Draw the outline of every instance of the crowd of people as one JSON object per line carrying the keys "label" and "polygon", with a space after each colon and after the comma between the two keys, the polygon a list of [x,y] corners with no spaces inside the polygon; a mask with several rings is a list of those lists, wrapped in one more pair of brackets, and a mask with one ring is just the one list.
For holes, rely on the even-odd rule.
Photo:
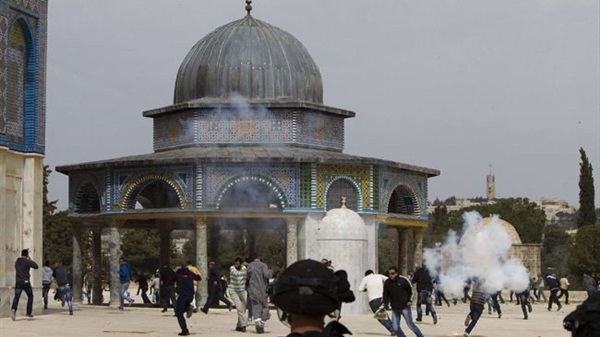
{"label": "crowd of people", "polygon": [[[229,268],[229,280],[214,261],[208,263],[208,273],[205,280],[193,262],[189,261],[184,265],[173,268],[166,264],[160,267],[149,279],[142,275],[137,276],[138,293],[146,304],[151,303],[159,304],[164,314],[171,306],[181,329],[180,336],[190,335],[186,320],[199,310],[208,315],[214,304],[221,302],[231,311],[235,308],[236,312],[235,332],[246,332],[247,326],[254,326],[256,334],[264,333],[266,322],[270,319],[269,304],[273,303],[281,310],[277,317],[292,328],[290,336],[341,336],[350,332],[340,322],[325,325],[323,316],[339,318],[341,303],[354,301],[354,297],[345,271],[335,269],[327,258],[320,261],[305,260],[294,263],[276,277],[264,262],[260,253],[253,257],[248,259],[236,258]],[[423,333],[413,319],[412,303],[415,302],[416,322],[421,322],[425,316],[430,316],[434,325],[438,323],[439,318],[435,307],[450,303],[445,297],[439,277],[432,276],[426,265],[417,267],[412,275],[401,275],[397,266],[388,268],[387,275],[377,274],[372,270],[367,270],[358,288],[359,292],[366,292],[370,308],[379,322],[391,336],[406,337],[401,326],[401,319],[417,337],[424,337]],[[510,293],[510,302],[516,297],[516,304],[521,306],[524,319],[529,319],[534,301],[547,301],[544,291],[548,291],[547,306],[548,311],[563,308],[560,300],[564,297],[565,304],[569,304],[569,275],[557,276],[554,269],[549,268],[544,276],[539,275],[530,279],[527,289]],[[499,319],[502,315],[501,305],[506,303],[501,294],[502,289],[484,291],[482,278],[473,277],[465,280],[462,302],[469,302],[469,309],[464,322],[465,328],[463,336],[468,337],[476,326],[487,305],[489,314],[496,313]],[[49,293],[55,283],[55,299],[68,309],[69,315],[73,315],[72,278],[67,268],[58,260],[52,268],[47,260],[42,268],[42,293],[44,309],[48,309]],[[594,330],[595,319],[588,319],[586,308],[596,308],[600,299],[600,291],[597,275],[583,274],[583,285],[589,298],[573,312],[566,317],[564,323],[565,328],[572,331]],[[11,318],[15,320],[21,293],[25,292],[28,297],[26,315],[33,318],[33,293],[30,280],[30,269],[38,269],[38,265],[30,258],[28,250],[23,250],[15,263],[16,276],[15,293],[11,309]],[[121,257],[119,273],[119,309],[123,310],[125,303],[131,305],[134,301],[128,289],[133,280],[132,267]],[[83,278],[83,293],[90,303],[93,279],[89,271]],[[203,280],[208,284],[208,297],[201,308],[200,284]],[[458,304],[459,298],[453,298],[454,305]],[[574,333],[573,336],[588,336]]]}

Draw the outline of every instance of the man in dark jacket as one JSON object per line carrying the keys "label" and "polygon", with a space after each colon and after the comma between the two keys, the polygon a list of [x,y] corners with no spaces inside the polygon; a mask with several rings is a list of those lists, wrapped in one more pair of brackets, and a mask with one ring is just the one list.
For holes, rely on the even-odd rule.
{"label": "man in dark jacket", "polygon": [[169,265],[166,264],[161,267],[159,272],[160,284],[160,289],[159,293],[161,298],[162,312],[166,312],[168,310],[169,302],[170,301],[174,309],[176,304],[175,290],[174,288],[176,280],[176,275]]}
{"label": "man in dark jacket", "polygon": [[437,320],[438,321],[436,312],[432,304],[431,296],[433,289],[433,280],[427,268],[423,265],[416,271],[412,278],[411,283],[416,284],[417,288],[417,305],[416,303],[417,316],[416,320],[420,322],[422,319],[422,309],[421,305],[425,303],[426,311],[432,314],[434,324],[437,324]]}
{"label": "man in dark jacket", "polygon": [[553,269],[548,269],[548,273],[545,277],[545,282],[547,287],[550,291],[550,294],[548,304],[548,311],[552,311],[552,304],[555,303],[558,305],[557,311],[561,311],[562,306],[558,298],[559,282],[555,274]]}
{"label": "man in dark jacket", "polygon": [[390,267],[388,271],[389,278],[384,282],[383,299],[382,306],[387,309],[391,306],[393,327],[397,337],[407,337],[401,329],[401,316],[403,316],[409,329],[418,337],[424,337],[420,330],[413,321],[410,307],[412,294],[412,288],[411,283],[406,277],[399,275],[397,267]]}
{"label": "man in dark jacket", "polygon": [[207,300],[203,308],[200,310],[206,314],[213,303],[216,299],[224,302],[228,307],[231,312],[233,305],[224,295],[223,289],[221,281],[221,274],[220,270],[216,265],[214,261],[210,261],[209,264],[208,294]]}
{"label": "man in dark jacket", "polygon": [[188,336],[190,333],[187,327],[186,321],[183,315],[185,312],[188,318],[192,316],[193,308],[191,304],[195,294],[194,284],[194,280],[199,281],[201,280],[200,276],[192,272],[186,267],[181,267],[175,272],[176,282],[176,289],[178,296],[175,307],[175,314],[182,331],[177,335],[182,336]]}
{"label": "man in dark jacket", "polygon": [[583,273],[583,285],[589,297],[598,291],[598,286],[596,281],[593,277],[586,273]]}
{"label": "man in dark jacket", "polygon": [[15,292],[15,296],[12,303],[11,312],[11,318],[14,322],[16,318],[16,314],[20,297],[24,290],[28,298],[26,312],[26,317],[33,317],[33,294],[30,279],[30,268],[38,269],[38,265],[30,259],[28,249],[21,250],[21,257],[17,258],[15,265],[16,277]]}

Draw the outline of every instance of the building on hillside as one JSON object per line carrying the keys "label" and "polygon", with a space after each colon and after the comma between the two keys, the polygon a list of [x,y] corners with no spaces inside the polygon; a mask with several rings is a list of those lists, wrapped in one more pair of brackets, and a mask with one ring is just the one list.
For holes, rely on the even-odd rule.
{"label": "building on hillside", "polygon": [[[1,0],[0,5],[0,299],[0,317],[7,317],[10,313],[10,307],[14,293],[15,272],[14,264],[22,249],[30,249],[30,256],[41,265],[43,252],[42,241],[43,177],[43,160],[45,152],[45,108],[47,17],[47,0]],[[38,313],[41,306],[40,292],[41,284],[41,274],[36,270],[31,277],[35,295],[34,311]],[[23,303],[18,309],[24,312],[26,307]],[[26,301],[27,296],[22,296],[20,301]]]}
{"label": "building on hillside", "polygon": [[565,228],[572,228],[576,227],[576,219],[577,207],[569,205],[567,201],[557,198],[549,198],[545,197],[537,200],[533,200],[539,207],[543,209],[546,215],[546,224],[555,224]]}
{"label": "building on hillside", "polygon": [[[83,230],[92,231],[96,248],[103,231],[110,234],[109,259],[112,283],[118,283],[118,258],[121,254],[121,231],[147,227],[157,231],[160,238],[161,263],[168,263],[172,231],[180,229],[194,232],[197,265],[205,274],[209,259],[223,265],[231,263],[232,255],[250,256],[257,252],[272,252],[265,258],[272,267],[281,269],[299,259],[322,259],[321,242],[338,242],[348,231],[327,232],[328,238],[322,238],[321,221],[344,200],[347,208],[359,214],[365,227],[361,234],[365,249],[360,251],[360,261],[354,261],[352,266],[335,265],[339,268],[361,267],[360,275],[350,275],[352,281],[361,279],[363,271],[377,266],[378,228],[385,225],[397,230],[397,260],[404,274],[415,262],[420,264],[423,232],[428,223],[427,202],[428,179],[440,174],[438,170],[380,159],[344,154],[345,120],[355,116],[354,112],[324,105],[322,80],[319,68],[301,42],[288,33],[254,17],[249,4],[245,17],[218,28],[198,41],[181,63],[176,80],[173,104],[144,112],[154,123],[154,153],[57,167],[57,171],[69,176],[69,215],[76,224],[76,238]],[[80,297],[80,254],[76,240],[74,262],[75,298]],[[101,251],[97,248],[93,251],[95,278],[99,277]],[[111,304],[119,303],[116,289],[111,292]],[[267,235],[275,240],[263,240]]]}

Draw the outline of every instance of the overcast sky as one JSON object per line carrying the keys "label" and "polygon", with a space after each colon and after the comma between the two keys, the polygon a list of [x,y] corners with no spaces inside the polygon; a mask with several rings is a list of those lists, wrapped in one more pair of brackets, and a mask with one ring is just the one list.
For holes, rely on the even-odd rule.
{"label": "overcast sky", "polygon": [[[599,0],[368,0],[255,0],[253,16],[289,32],[302,42],[319,66],[324,84],[324,104],[354,111],[357,117],[347,120],[345,153],[391,160],[441,170],[441,176],[429,179],[429,199],[485,196],[485,178],[491,168],[496,177],[497,197],[558,197],[578,206],[579,148],[584,147],[593,166],[596,191],[596,206],[600,207],[600,13]],[[46,165],[58,166],[152,152],[152,119],[142,117],[142,111],[171,105],[178,66],[195,43],[216,28],[245,16],[243,0],[49,0]],[[58,172],[51,173],[49,199],[58,199],[60,210],[68,206],[68,179]]]}

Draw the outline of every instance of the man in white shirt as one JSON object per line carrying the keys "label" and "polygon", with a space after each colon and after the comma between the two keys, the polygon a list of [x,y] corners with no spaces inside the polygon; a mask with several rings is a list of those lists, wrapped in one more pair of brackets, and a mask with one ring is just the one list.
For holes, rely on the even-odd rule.
{"label": "man in white shirt", "polygon": [[[382,303],[383,287],[384,283],[387,278],[386,276],[379,274],[374,274],[373,270],[368,270],[365,272],[365,276],[361,282],[358,290],[362,292],[366,292],[369,300],[369,305],[373,313],[374,313],[378,310]],[[378,319],[379,322],[389,331],[392,336],[396,335],[393,328],[392,321],[388,318],[386,319]]]}

